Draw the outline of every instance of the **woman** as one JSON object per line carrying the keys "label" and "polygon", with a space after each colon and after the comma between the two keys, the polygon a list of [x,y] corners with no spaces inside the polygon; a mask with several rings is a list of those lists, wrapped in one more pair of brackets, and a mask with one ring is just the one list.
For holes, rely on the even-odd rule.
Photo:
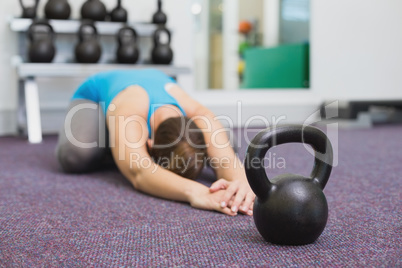
{"label": "woman", "polygon": [[[128,179],[135,189],[157,197],[190,203],[194,208],[214,210],[233,216],[239,212],[252,216],[252,208],[255,196],[248,184],[242,165],[230,146],[221,146],[229,143],[223,127],[214,117],[212,112],[189,96],[178,86],[174,80],[157,70],[148,69],[146,70],[118,70],[99,73],[86,80],[74,94],[66,118],[64,126],[60,133],[57,151],[59,163],[65,172],[80,173],[98,168],[110,150],[114,160],[122,174]],[[204,165],[206,154],[211,161],[211,165],[219,179],[208,188],[194,180]]]}

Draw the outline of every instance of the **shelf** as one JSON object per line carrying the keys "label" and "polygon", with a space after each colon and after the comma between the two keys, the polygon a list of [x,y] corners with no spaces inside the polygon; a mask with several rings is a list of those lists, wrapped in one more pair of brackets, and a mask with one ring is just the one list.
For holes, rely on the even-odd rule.
{"label": "shelf", "polygon": [[[27,44],[26,31],[32,23],[32,19],[12,18],[8,19],[10,30],[18,33],[18,43],[19,54],[12,57],[10,65],[15,66],[19,81],[19,92],[18,111],[19,109],[18,124],[21,129],[26,129],[28,134],[28,140],[32,143],[40,143],[42,140],[42,135],[39,92],[38,84],[35,78],[42,77],[50,78],[71,77],[85,78],[96,73],[109,70],[124,69],[129,70],[151,68],[159,70],[172,77],[177,77],[178,75],[191,73],[191,69],[187,67],[178,67],[171,65],[162,65],[146,64],[150,61],[144,58],[137,64],[119,64],[109,61],[106,56],[101,63],[91,64],[83,64],[72,62],[68,59],[63,59],[63,54],[52,63],[33,63],[25,62],[22,56],[26,54]],[[148,23],[137,23],[133,22],[129,23],[107,22],[95,22],[99,35],[104,35],[115,36],[124,25],[128,25],[134,28],[140,37],[151,37],[158,26],[154,24]],[[53,28],[56,34],[77,34],[81,24],[81,20],[49,20],[49,23]],[[64,46],[67,40],[61,39],[61,49],[68,50],[67,46]]]}
{"label": "shelf", "polygon": [[[49,20],[49,23],[53,28],[56,33],[67,34],[73,34],[77,33],[79,28],[81,24],[81,20]],[[100,21],[95,23],[99,35],[115,35],[121,27],[125,25],[124,23]],[[157,26],[155,24],[147,23],[140,23],[130,22],[126,24],[134,28],[139,36],[151,36],[155,30]],[[32,19],[14,18],[10,18],[9,21],[10,29],[15,32],[24,32],[28,29],[32,22]]]}
{"label": "shelf", "polygon": [[139,69],[150,68],[157,69],[165,73],[170,76],[175,76],[183,74],[190,74],[190,68],[184,67],[178,67],[167,65],[155,65],[139,64],[135,65],[115,64],[89,64],[67,63],[21,63],[17,65],[17,73],[20,78],[35,77],[86,77],[90,75],[94,74],[98,72],[117,69]]}

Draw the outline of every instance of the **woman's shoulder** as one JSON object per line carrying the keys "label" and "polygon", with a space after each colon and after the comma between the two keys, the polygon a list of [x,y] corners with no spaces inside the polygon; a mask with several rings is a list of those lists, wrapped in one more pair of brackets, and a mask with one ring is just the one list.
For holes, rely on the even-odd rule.
{"label": "woman's shoulder", "polygon": [[145,90],[141,87],[137,85],[133,85],[127,87],[116,95],[111,102],[112,108],[107,110],[113,111],[113,114],[117,115],[121,115],[130,116],[134,114],[141,116],[145,118],[147,114],[149,106],[149,101],[148,96]]}

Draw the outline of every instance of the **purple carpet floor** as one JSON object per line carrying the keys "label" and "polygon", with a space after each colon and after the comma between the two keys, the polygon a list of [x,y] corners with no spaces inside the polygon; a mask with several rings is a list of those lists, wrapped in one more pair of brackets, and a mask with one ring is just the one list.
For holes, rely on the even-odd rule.
{"label": "purple carpet floor", "polygon": [[[186,204],[158,199],[138,192],[112,167],[94,173],[82,175],[67,175],[60,172],[53,153],[56,140],[54,136],[45,137],[44,142],[38,145],[29,145],[24,138],[10,137],[0,138],[0,267],[192,267],[312,267],[402,267],[401,234],[402,136],[402,126],[382,126],[367,130],[341,130],[336,148],[338,162],[324,191],[329,205],[329,217],[325,230],[315,243],[303,246],[277,246],[264,241],[255,227],[252,217],[241,215],[231,217],[213,212],[194,209]],[[268,173],[269,177],[286,172],[308,175],[312,166],[313,158],[300,143],[275,147],[271,152],[272,162]],[[243,158],[247,145],[243,140],[239,154]],[[250,132],[248,137],[253,137],[256,133]]]}

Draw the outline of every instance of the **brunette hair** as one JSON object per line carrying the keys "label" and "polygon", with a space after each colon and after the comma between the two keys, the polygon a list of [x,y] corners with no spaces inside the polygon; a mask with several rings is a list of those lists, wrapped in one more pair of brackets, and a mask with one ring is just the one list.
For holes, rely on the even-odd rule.
{"label": "brunette hair", "polygon": [[206,145],[202,131],[196,125],[193,120],[187,117],[182,116],[180,117],[172,117],[165,120],[158,126],[154,136],[154,143],[151,149],[149,147],[149,152],[155,162],[161,166],[183,177],[194,180],[199,174],[203,168],[206,160]]}

